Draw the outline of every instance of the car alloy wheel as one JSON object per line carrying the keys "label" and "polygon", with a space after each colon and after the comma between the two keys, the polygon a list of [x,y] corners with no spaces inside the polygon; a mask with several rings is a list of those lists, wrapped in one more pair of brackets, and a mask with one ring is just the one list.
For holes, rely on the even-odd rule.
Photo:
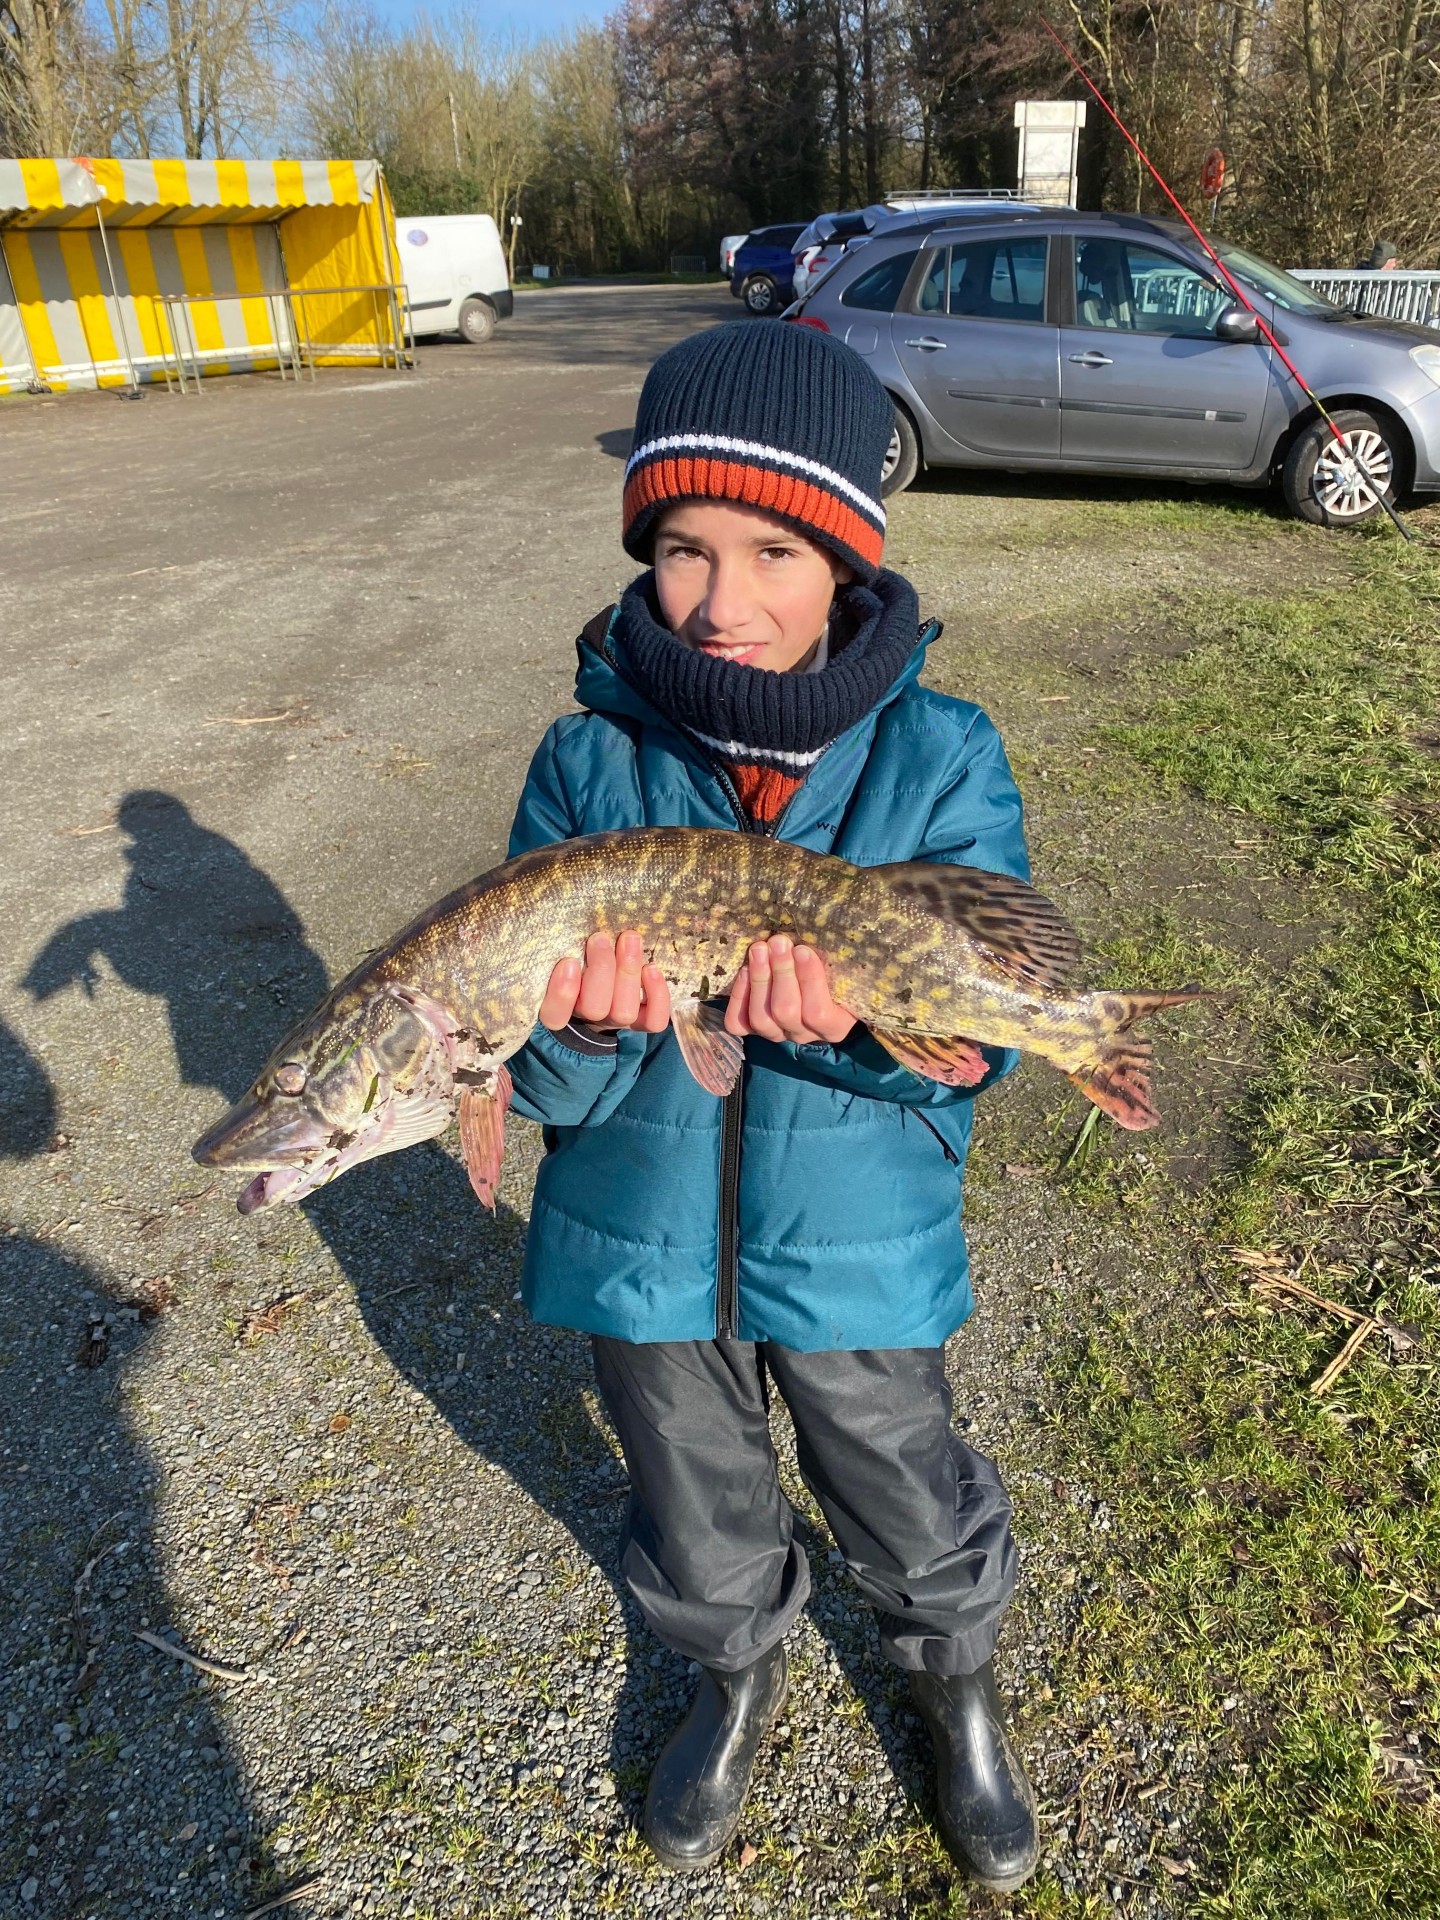
{"label": "car alloy wheel", "polygon": [[882,488],[895,472],[902,458],[902,443],[899,428],[893,430],[883,461],[881,478]]}
{"label": "car alloy wheel", "polygon": [[1356,520],[1369,516],[1392,490],[1394,478],[1392,453],[1381,433],[1369,427],[1343,433],[1344,453],[1332,434],[1316,459],[1311,485],[1314,497],[1327,516],[1336,521]]}
{"label": "car alloy wheel", "polygon": [[743,297],[745,305],[750,312],[760,315],[769,313],[776,303],[777,291],[773,283],[769,279],[761,277],[750,282],[745,287]]}

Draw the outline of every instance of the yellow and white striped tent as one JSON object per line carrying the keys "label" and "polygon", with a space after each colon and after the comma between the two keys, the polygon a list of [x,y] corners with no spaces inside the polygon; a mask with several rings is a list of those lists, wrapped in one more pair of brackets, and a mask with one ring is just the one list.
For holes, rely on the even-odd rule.
{"label": "yellow and white striped tent", "polygon": [[[174,360],[177,334],[188,362],[210,373],[273,366],[296,332],[319,360],[354,364],[392,359],[398,344],[397,263],[393,216],[381,168],[376,161],[122,160],[118,159],[0,159],[0,391],[110,386],[159,378]],[[203,296],[178,310],[165,295]]]}

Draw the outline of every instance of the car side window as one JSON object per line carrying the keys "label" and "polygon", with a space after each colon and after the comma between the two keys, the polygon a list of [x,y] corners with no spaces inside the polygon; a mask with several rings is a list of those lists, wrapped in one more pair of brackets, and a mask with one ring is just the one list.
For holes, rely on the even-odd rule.
{"label": "car side window", "polygon": [[1004,319],[1013,321],[1044,322],[1047,242],[1042,236],[1020,239],[979,241],[952,247],[948,287],[950,315]]}
{"label": "car side window", "polygon": [[919,250],[912,250],[892,256],[859,276],[841,295],[841,303],[849,307],[886,312],[893,312]]}
{"label": "car side window", "polygon": [[1076,240],[1076,319],[1079,326],[1194,338],[1213,337],[1214,321],[1234,300],[1218,279],[1163,251],[1126,241],[1106,238]]}
{"label": "car side window", "polygon": [[930,314],[943,313],[946,309],[946,293],[949,265],[949,251],[943,249],[930,257],[917,297],[917,307],[920,312]]}

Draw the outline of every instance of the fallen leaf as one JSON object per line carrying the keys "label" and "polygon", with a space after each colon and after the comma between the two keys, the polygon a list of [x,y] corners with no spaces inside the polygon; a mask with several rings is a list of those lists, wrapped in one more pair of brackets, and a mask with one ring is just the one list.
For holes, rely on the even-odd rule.
{"label": "fallen leaf", "polygon": [[1157,1863],[1169,1874],[1176,1879],[1188,1876],[1190,1869],[1189,1863],[1180,1861],[1164,1854],[1155,1856]]}
{"label": "fallen leaf", "polygon": [[741,1871],[747,1870],[758,1857],[759,1849],[752,1843],[748,1841],[742,1844],[739,1856],[738,1864]]}
{"label": "fallen leaf", "polygon": [[348,1429],[351,1423],[350,1417],[343,1412],[337,1412],[330,1421],[328,1430],[334,1434],[342,1433]]}
{"label": "fallen leaf", "polygon": [[1009,1176],[1015,1178],[1022,1178],[1035,1177],[1042,1173],[1043,1169],[1038,1166],[1021,1163],[1004,1163],[1004,1172]]}

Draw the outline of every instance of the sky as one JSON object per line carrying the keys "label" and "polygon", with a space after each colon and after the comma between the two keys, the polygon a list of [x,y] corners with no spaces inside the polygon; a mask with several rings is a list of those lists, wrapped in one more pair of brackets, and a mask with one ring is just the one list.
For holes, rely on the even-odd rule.
{"label": "sky", "polygon": [[[568,26],[601,21],[613,8],[613,0],[526,0],[526,4],[517,4],[517,0],[475,0],[474,4],[464,9],[473,13],[482,25],[497,32],[512,29],[523,34],[545,34]],[[373,0],[375,12],[400,27],[407,25],[420,13],[428,11],[433,14],[451,11],[452,7],[442,0],[427,7],[419,0]]]}

